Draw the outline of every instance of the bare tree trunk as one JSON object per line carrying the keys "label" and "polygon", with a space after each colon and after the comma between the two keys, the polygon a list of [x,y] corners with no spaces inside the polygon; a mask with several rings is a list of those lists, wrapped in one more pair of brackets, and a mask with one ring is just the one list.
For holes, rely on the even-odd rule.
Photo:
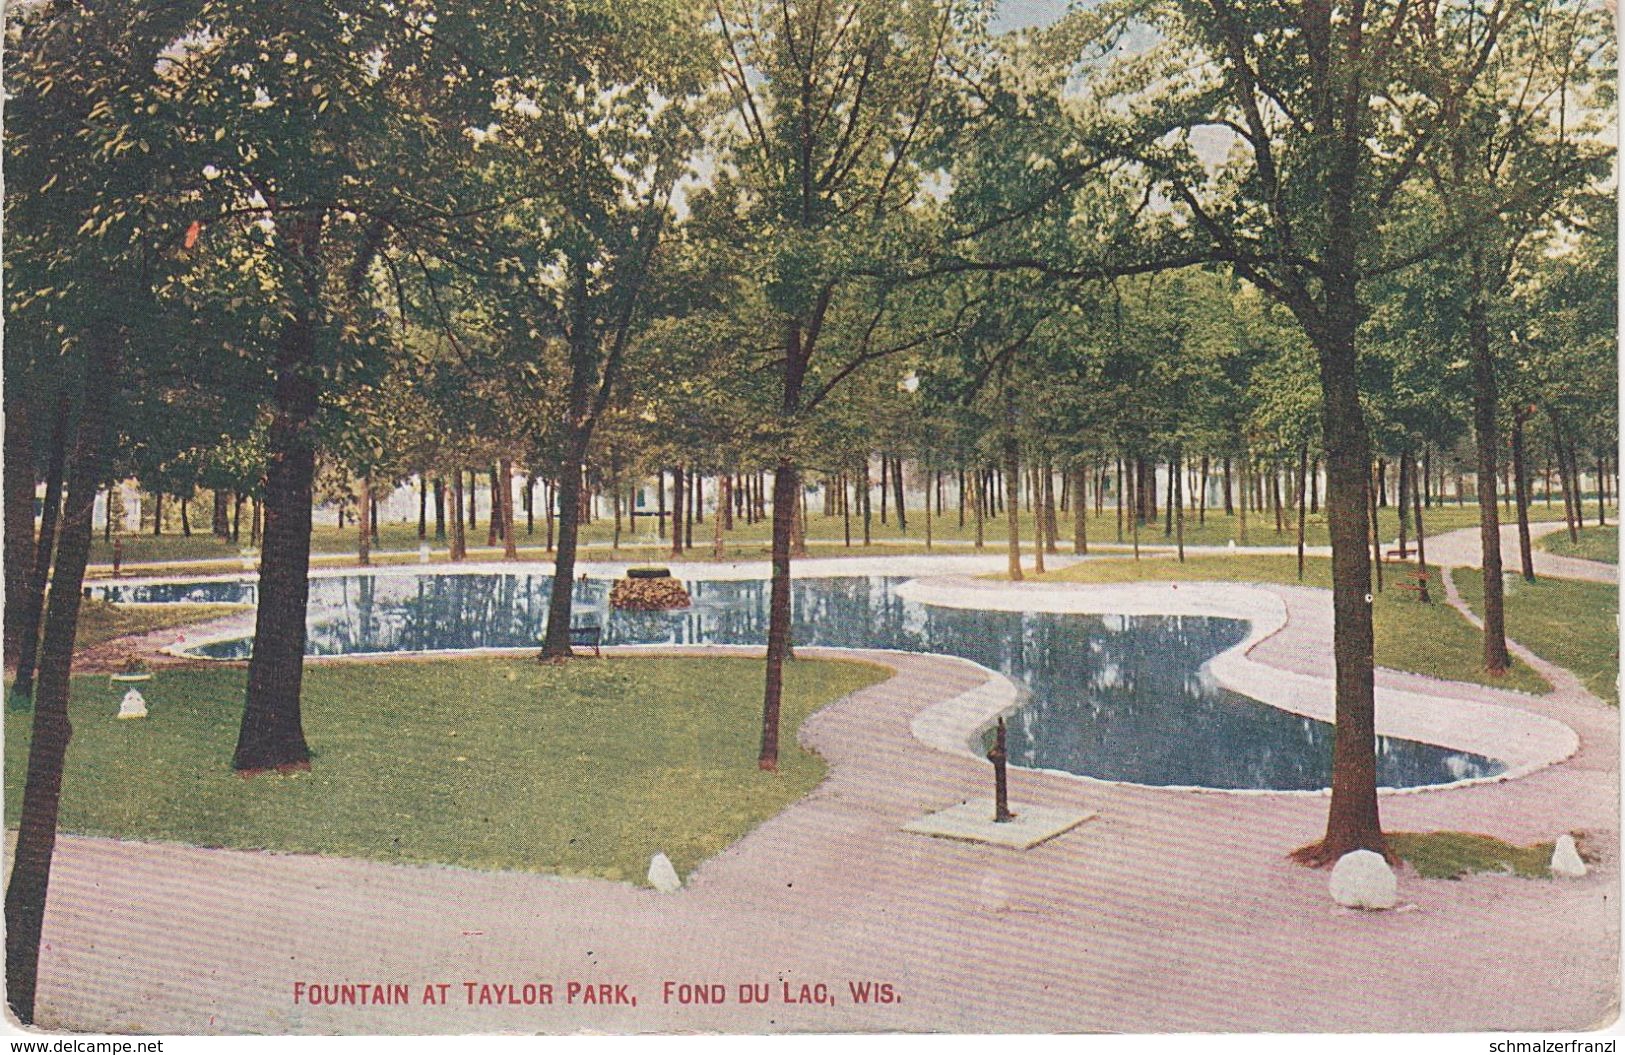
{"label": "bare tree trunk", "polygon": [[868,456],[866,452],[863,460],[860,477],[861,483],[861,501],[863,532],[863,543],[865,547],[872,546],[872,535],[873,519],[872,514],[871,481],[868,465]]}
{"label": "bare tree trunk", "polygon": [[120,372],[123,336],[105,322],[92,328],[79,419],[70,466],[65,515],[57,553],[39,667],[39,681],[12,870],[5,898],[7,1001],[23,1024],[34,1023],[40,947],[56,839],[65,757],[72,733],[68,710],[71,662],[77,630],[83,580],[90,548],[95,497],[107,470],[110,428],[104,404],[95,394],[117,386]]}
{"label": "bare tree trunk", "polygon": [[435,519],[435,537],[437,541],[445,541],[447,536],[446,526],[445,482],[443,477],[436,477],[433,481]]}
{"label": "bare tree trunk", "polygon": [[1298,581],[1303,581],[1305,573],[1305,545],[1307,506],[1305,499],[1308,471],[1308,446],[1305,442],[1300,448],[1299,470],[1297,485],[1297,499],[1298,514],[1296,548]]}
{"label": "bare tree trunk", "polygon": [[1045,551],[1051,554],[1058,554],[1057,538],[1058,530],[1055,489],[1053,483],[1053,466],[1047,453],[1040,461],[1042,516],[1044,521]]}
{"label": "bare tree trunk", "polygon": [[358,563],[363,566],[369,565],[372,540],[372,508],[370,476],[363,476],[360,480],[360,492],[358,504]]}
{"label": "bare tree trunk", "polygon": [[[47,481],[39,531],[31,561],[23,565],[28,572],[20,615],[18,651],[11,698],[20,705],[32,697],[40,639],[40,629],[45,597],[47,579],[50,573],[62,502],[63,481],[66,470],[69,419],[72,405],[65,393],[58,402],[47,459]],[[29,465],[26,478],[29,482],[29,531],[22,537],[25,542],[32,534],[32,497],[34,469]]]}
{"label": "bare tree trunk", "polygon": [[1536,582],[1532,556],[1532,545],[1529,521],[1530,494],[1525,460],[1524,437],[1525,418],[1523,414],[1514,412],[1511,434],[1512,471],[1516,504],[1521,572],[1526,582]]}
{"label": "bare tree trunk", "polygon": [[717,508],[712,518],[713,532],[712,557],[721,560],[725,553],[725,518],[732,499],[730,474],[723,472],[718,479]]}
{"label": "bare tree trunk", "polygon": [[1383,591],[1383,571],[1381,543],[1378,525],[1379,502],[1378,497],[1380,464],[1372,467],[1369,479],[1369,502],[1371,559],[1376,593]]}
{"label": "bare tree trunk", "polygon": [[[1430,574],[1425,553],[1425,532],[1423,518],[1423,501],[1421,491],[1413,483],[1411,497],[1415,524],[1416,546],[1418,569],[1418,600],[1423,604],[1431,603],[1429,588],[1429,578]],[[1413,456],[1411,465],[1413,482],[1419,467]]]}
{"label": "bare tree trunk", "polygon": [[499,460],[497,474],[499,489],[505,560],[514,561],[518,559],[518,550],[514,527],[514,511],[512,493],[512,476],[513,472],[511,460],[504,458]]}
{"label": "bare tree trunk", "polygon": [[1171,505],[1175,512],[1176,526],[1176,544],[1179,563],[1185,563],[1184,541],[1185,507],[1183,461],[1182,452],[1176,452],[1169,464],[1171,480],[1174,488]]}
{"label": "bare tree trunk", "polygon": [[466,558],[466,531],[464,521],[463,480],[461,467],[452,470],[451,520],[451,536],[448,556],[451,561],[460,562]]}
{"label": "bare tree trunk", "polygon": [[1073,506],[1074,522],[1074,552],[1081,555],[1088,553],[1087,530],[1087,504],[1082,495],[1083,480],[1086,470],[1080,461],[1074,465],[1072,472],[1072,485],[1074,496]]}
{"label": "bare tree trunk", "polygon": [[1397,467],[1398,479],[1398,504],[1397,511],[1398,537],[1398,551],[1401,559],[1408,559],[1409,555],[1408,539],[1409,517],[1408,491],[1410,486],[1408,468],[1409,459],[1407,450],[1402,449]]}
{"label": "bare tree trunk", "polygon": [[305,651],[318,390],[316,370],[316,313],[319,309],[319,277],[317,263],[320,215],[290,224],[289,242],[302,248],[305,259],[303,304],[284,326],[277,352],[277,372],[272,414],[267,436],[267,473],[263,495],[265,522],[259,580],[259,598],[243,716],[232,765],[239,772],[308,767],[311,755],[303,733],[300,701]]}
{"label": "bare tree trunk", "polygon": [[[22,383],[15,374],[4,386],[3,442],[0,446],[0,460],[4,461],[0,479],[4,504],[4,620],[4,664],[13,670],[19,661],[24,635],[21,624],[22,614],[29,602],[35,547],[34,497],[36,484],[31,415],[27,399],[21,392]],[[111,515],[113,497],[110,490],[107,508]]]}
{"label": "bare tree trunk", "polygon": [[1503,578],[1497,497],[1498,455],[1498,390],[1484,302],[1486,291],[1481,255],[1476,248],[1470,253],[1474,292],[1468,304],[1469,343],[1472,350],[1474,383],[1473,416],[1478,459],[1478,479],[1483,578],[1483,669],[1492,674],[1503,674],[1511,664],[1505,640]]}
{"label": "bare tree trunk", "polygon": [[686,473],[683,467],[680,463],[674,469],[672,475],[673,488],[672,493],[672,509],[671,556],[676,557],[682,556],[684,549],[686,507],[685,498]]}

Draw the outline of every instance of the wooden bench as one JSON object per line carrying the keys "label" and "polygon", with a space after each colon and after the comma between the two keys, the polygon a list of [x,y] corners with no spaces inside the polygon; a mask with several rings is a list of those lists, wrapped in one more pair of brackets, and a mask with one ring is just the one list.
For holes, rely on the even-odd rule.
{"label": "wooden bench", "polygon": [[598,625],[573,625],[570,629],[570,639],[572,647],[591,647],[595,656],[601,658],[601,650],[602,628]]}

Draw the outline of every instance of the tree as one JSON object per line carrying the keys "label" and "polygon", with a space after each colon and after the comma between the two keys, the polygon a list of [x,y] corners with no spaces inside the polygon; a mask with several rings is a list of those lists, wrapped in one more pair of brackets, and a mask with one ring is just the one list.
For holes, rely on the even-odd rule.
{"label": "tree", "polygon": [[[722,65],[733,113],[721,129],[721,159],[739,175],[723,185],[736,193],[743,225],[764,253],[757,267],[777,323],[780,363],[775,373],[781,436],[774,445],[772,583],[759,767],[776,770],[783,666],[790,648],[790,561],[800,473],[793,454],[796,430],[812,404],[859,365],[851,359],[820,371],[825,329],[864,270],[860,256],[908,244],[908,214],[921,197],[919,159],[937,137],[935,122],[956,30],[966,24],[967,11],[951,0],[904,5],[882,0],[851,0],[811,5],[713,1],[726,49]],[[853,355],[870,361],[890,350],[871,345]],[[881,290],[871,302],[884,314],[887,294]]]}

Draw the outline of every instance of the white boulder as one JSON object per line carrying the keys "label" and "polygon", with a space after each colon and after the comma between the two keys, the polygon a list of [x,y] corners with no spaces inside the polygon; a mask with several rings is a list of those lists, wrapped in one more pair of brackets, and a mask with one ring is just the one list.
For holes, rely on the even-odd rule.
{"label": "white boulder", "polygon": [[116,717],[124,720],[144,718],[148,716],[148,712],[144,698],[136,688],[130,688],[121,700],[120,709]]}
{"label": "white boulder", "polygon": [[1335,902],[1346,907],[1371,910],[1384,910],[1393,908],[1397,902],[1397,879],[1392,869],[1382,855],[1368,850],[1356,850],[1343,855],[1334,866],[1330,879],[1330,892]]}
{"label": "white boulder", "polygon": [[1588,870],[1586,865],[1579,855],[1574,838],[1569,834],[1564,834],[1556,840],[1549,870],[1554,877],[1565,878],[1577,878],[1585,876]]}
{"label": "white boulder", "polygon": [[651,859],[647,875],[649,883],[660,893],[674,893],[681,889],[682,883],[673,865],[664,853],[656,853]]}

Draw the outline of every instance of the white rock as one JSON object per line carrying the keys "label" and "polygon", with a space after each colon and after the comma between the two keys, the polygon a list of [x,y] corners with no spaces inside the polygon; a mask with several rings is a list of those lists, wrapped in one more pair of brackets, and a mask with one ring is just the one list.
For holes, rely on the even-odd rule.
{"label": "white rock", "polygon": [[658,891],[664,893],[674,893],[681,889],[682,883],[673,865],[664,853],[656,853],[651,859],[647,877],[650,884]]}
{"label": "white rock", "polygon": [[1010,901],[1008,889],[996,873],[989,871],[983,875],[978,888],[978,906],[985,912],[1003,912],[1010,910]]}
{"label": "white rock", "polygon": [[1346,907],[1364,909],[1391,909],[1397,902],[1397,880],[1392,869],[1381,855],[1368,850],[1356,850],[1343,855],[1334,866],[1330,879],[1330,892],[1337,903]]}
{"label": "white rock", "polygon": [[144,698],[136,688],[130,688],[121,700],[120,709],[116,717],[120,719],[131,719],[144,718],[148,716],[148,712]]}
{"label": "white rock", "polygon": [[1550,866],[1550,872],[1554,877],[1567,878],[1577,878],[1585,876],[1588,870],[1586,865],[1579,855],[1572,835],[1565,834],[1557,838]]}

